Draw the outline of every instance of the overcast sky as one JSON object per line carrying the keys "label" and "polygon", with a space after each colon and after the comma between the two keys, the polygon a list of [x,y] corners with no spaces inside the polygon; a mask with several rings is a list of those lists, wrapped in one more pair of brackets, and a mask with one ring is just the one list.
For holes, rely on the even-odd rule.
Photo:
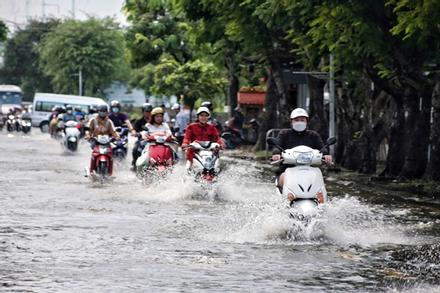
{"label": "overcast sky", "polygon": [[124,2],[124,0],[0,0],[0,19],[6,23],[12,31],[16,25],[23,27],[27,18],[41,18],[44,10],[46,17],[50,17],[67,18],[72,17],[72,7],[74,2],[75,8],[75,19],[86,19],[87,15],[101,18],[107,16],[115,17],[117,21],[124,25],[127,23],[121,10]]}

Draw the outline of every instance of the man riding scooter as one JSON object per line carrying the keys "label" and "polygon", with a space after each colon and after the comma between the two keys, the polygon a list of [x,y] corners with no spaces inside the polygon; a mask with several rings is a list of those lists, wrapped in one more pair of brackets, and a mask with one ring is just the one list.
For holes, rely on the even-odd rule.
{"label": "man riding scooter", "polygon": [[[277,138],[279,146],[284,149],[289,149],[300,145],[304,145],[316,149],[321,150],[324,145],[320,136],[317,132],[307,129],[307,125],[309,117],[308,112],[301,108],[296,108],[291,113],[290,117],[292,128],[290,129],[281,131]],[[283,188],[285,176],[284,171],[291,166],[286,164],[281,164],[276,173],[276,182],[279,189]],[[272,161],[279,161],[281,158],[280,151],[277,147],[273,149]],[[332,164],[332,157],[326,152],[323,157],[324,161],[328,164]],[[291,203],[295,199],[290,193],[288,199]]]}
{"label": "man riding scooter", "polygon": [[[143,107],[142,108],[143,116],[134,122],[133,126],[138,135],[142,135],[141,134],[142,131],[144,131],[145,125],[150,122],[151,116],[151,112],[153,109],[152,105],[148,103],[144,103]],[[140,136],[138,140],[135,143],[133,147],[132,154],[132,167],[134,171],[136,161],[142,153],[143,147],[145,147],[145,141],[144,143],[141,136]]]}
{"label": "man riding scooter", "polygon": [[129,119],[127,114],[121,112],[121,106],[119,101],[115,100],[114,100],[112,101],[111,102],[111,113],[109,114],[109,118],[113,123],[115,127],[127,127],[128,129],[132,134],[132,135],[136,135],[136,131],[134,130],[132,125]]}

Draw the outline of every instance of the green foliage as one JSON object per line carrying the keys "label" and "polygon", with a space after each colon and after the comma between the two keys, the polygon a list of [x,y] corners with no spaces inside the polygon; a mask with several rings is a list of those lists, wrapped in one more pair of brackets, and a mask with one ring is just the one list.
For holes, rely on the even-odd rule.
{"label": "green foliage", "polygon": [[8,30],[6,24],[0,20],[0,43],[4,42],[5,40],[6,42]]}
{"label": "green foliage", "polygon": [[54,88],[57,92],[64,93],[76,93],[78,86],[78,73],[81,70],[85,86],[85,93],[88,95],[94,95],[107,86],[114,80],[122,80],[127,73],[128,69],[124,54],[124,42],[123,35],[114,20],[109,18],[101,20],[92,18],[85,21],[68,20],[58,26],[54,31],[47,34],[44,38],[40,48],[41,56],[40,65],[46,74],[51,77]]}
{"label": "green foliage", "polygon": [[171,58],[164,56],[156,69],[154,86],[152,86],[152,92],[157,95],[161,94],[170,95],[182,95],[188,98],[196,100],[199,98],[209,99],[222,92],[226,84],[226,80],[222,76],[221,72],[216,68],[214,64],[197,59],[193,60],[181,65]]}
{"label": "green foliage", "polygon": [[128,19],[133,23],[126,35],[131,65],[136,68],[131,77],[130,82],[131,86],[140,86],[149,94],[160,96],[165,95],[169,96],[173,95],[184,96],[184,100],[189,104],[193,104],[199,98],[209,99],[222,92],[225,85],[224,75],[212,62],[209,57],[213,49],[208,43],[197,48],[195,37],[200,28],[197,24],[189,24],[180,11],[169,1],[143,1],[131,0],[126,2],[124,9],[128,15]]}
{"label": "green foliage", "polygon": [[31,20],[26,27],[15,32],[7,41],[5,46],[4,61],[4,66],[0,71],[1,82],[6,83],[19,85],[24,90],[24,96],[26,100],[31,100],[36,91],[52,92],[52,87],[50,83],[50,79],[46,77],[37,65],[39,61],[39,57],[38,46],[44,35],[53,30],[60,22],[55,19],[50,19],[45,21]]}

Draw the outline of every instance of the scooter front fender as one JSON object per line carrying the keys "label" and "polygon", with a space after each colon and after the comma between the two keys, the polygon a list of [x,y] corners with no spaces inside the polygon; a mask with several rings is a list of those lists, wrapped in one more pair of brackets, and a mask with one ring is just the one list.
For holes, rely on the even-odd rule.
{"label": "scooter front fender", "polygon": [[301,200],[297,200],[293,202],[292,207],[295,212],[305,217],[309,217],[314,216],[317,212],[318,202],[314,200],[310,199],[305,199]]}

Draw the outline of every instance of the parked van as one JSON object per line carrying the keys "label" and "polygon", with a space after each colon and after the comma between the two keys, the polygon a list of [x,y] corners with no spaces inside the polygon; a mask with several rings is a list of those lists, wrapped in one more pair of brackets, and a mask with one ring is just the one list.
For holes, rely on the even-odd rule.
{"label": "parked van", "polygon": [[97,107],[100,105],[108,105],[103,99],[91,97],[46,93],[36,93],[34,97],[32,110],[32,125],[40,128],[42,132],[48,132],[49,123],[49,119],[52,109],[56,106],[63,106],[70,105],[73,107],[80,106],[85,113],[88,114],[90,109],[92,106]]}

